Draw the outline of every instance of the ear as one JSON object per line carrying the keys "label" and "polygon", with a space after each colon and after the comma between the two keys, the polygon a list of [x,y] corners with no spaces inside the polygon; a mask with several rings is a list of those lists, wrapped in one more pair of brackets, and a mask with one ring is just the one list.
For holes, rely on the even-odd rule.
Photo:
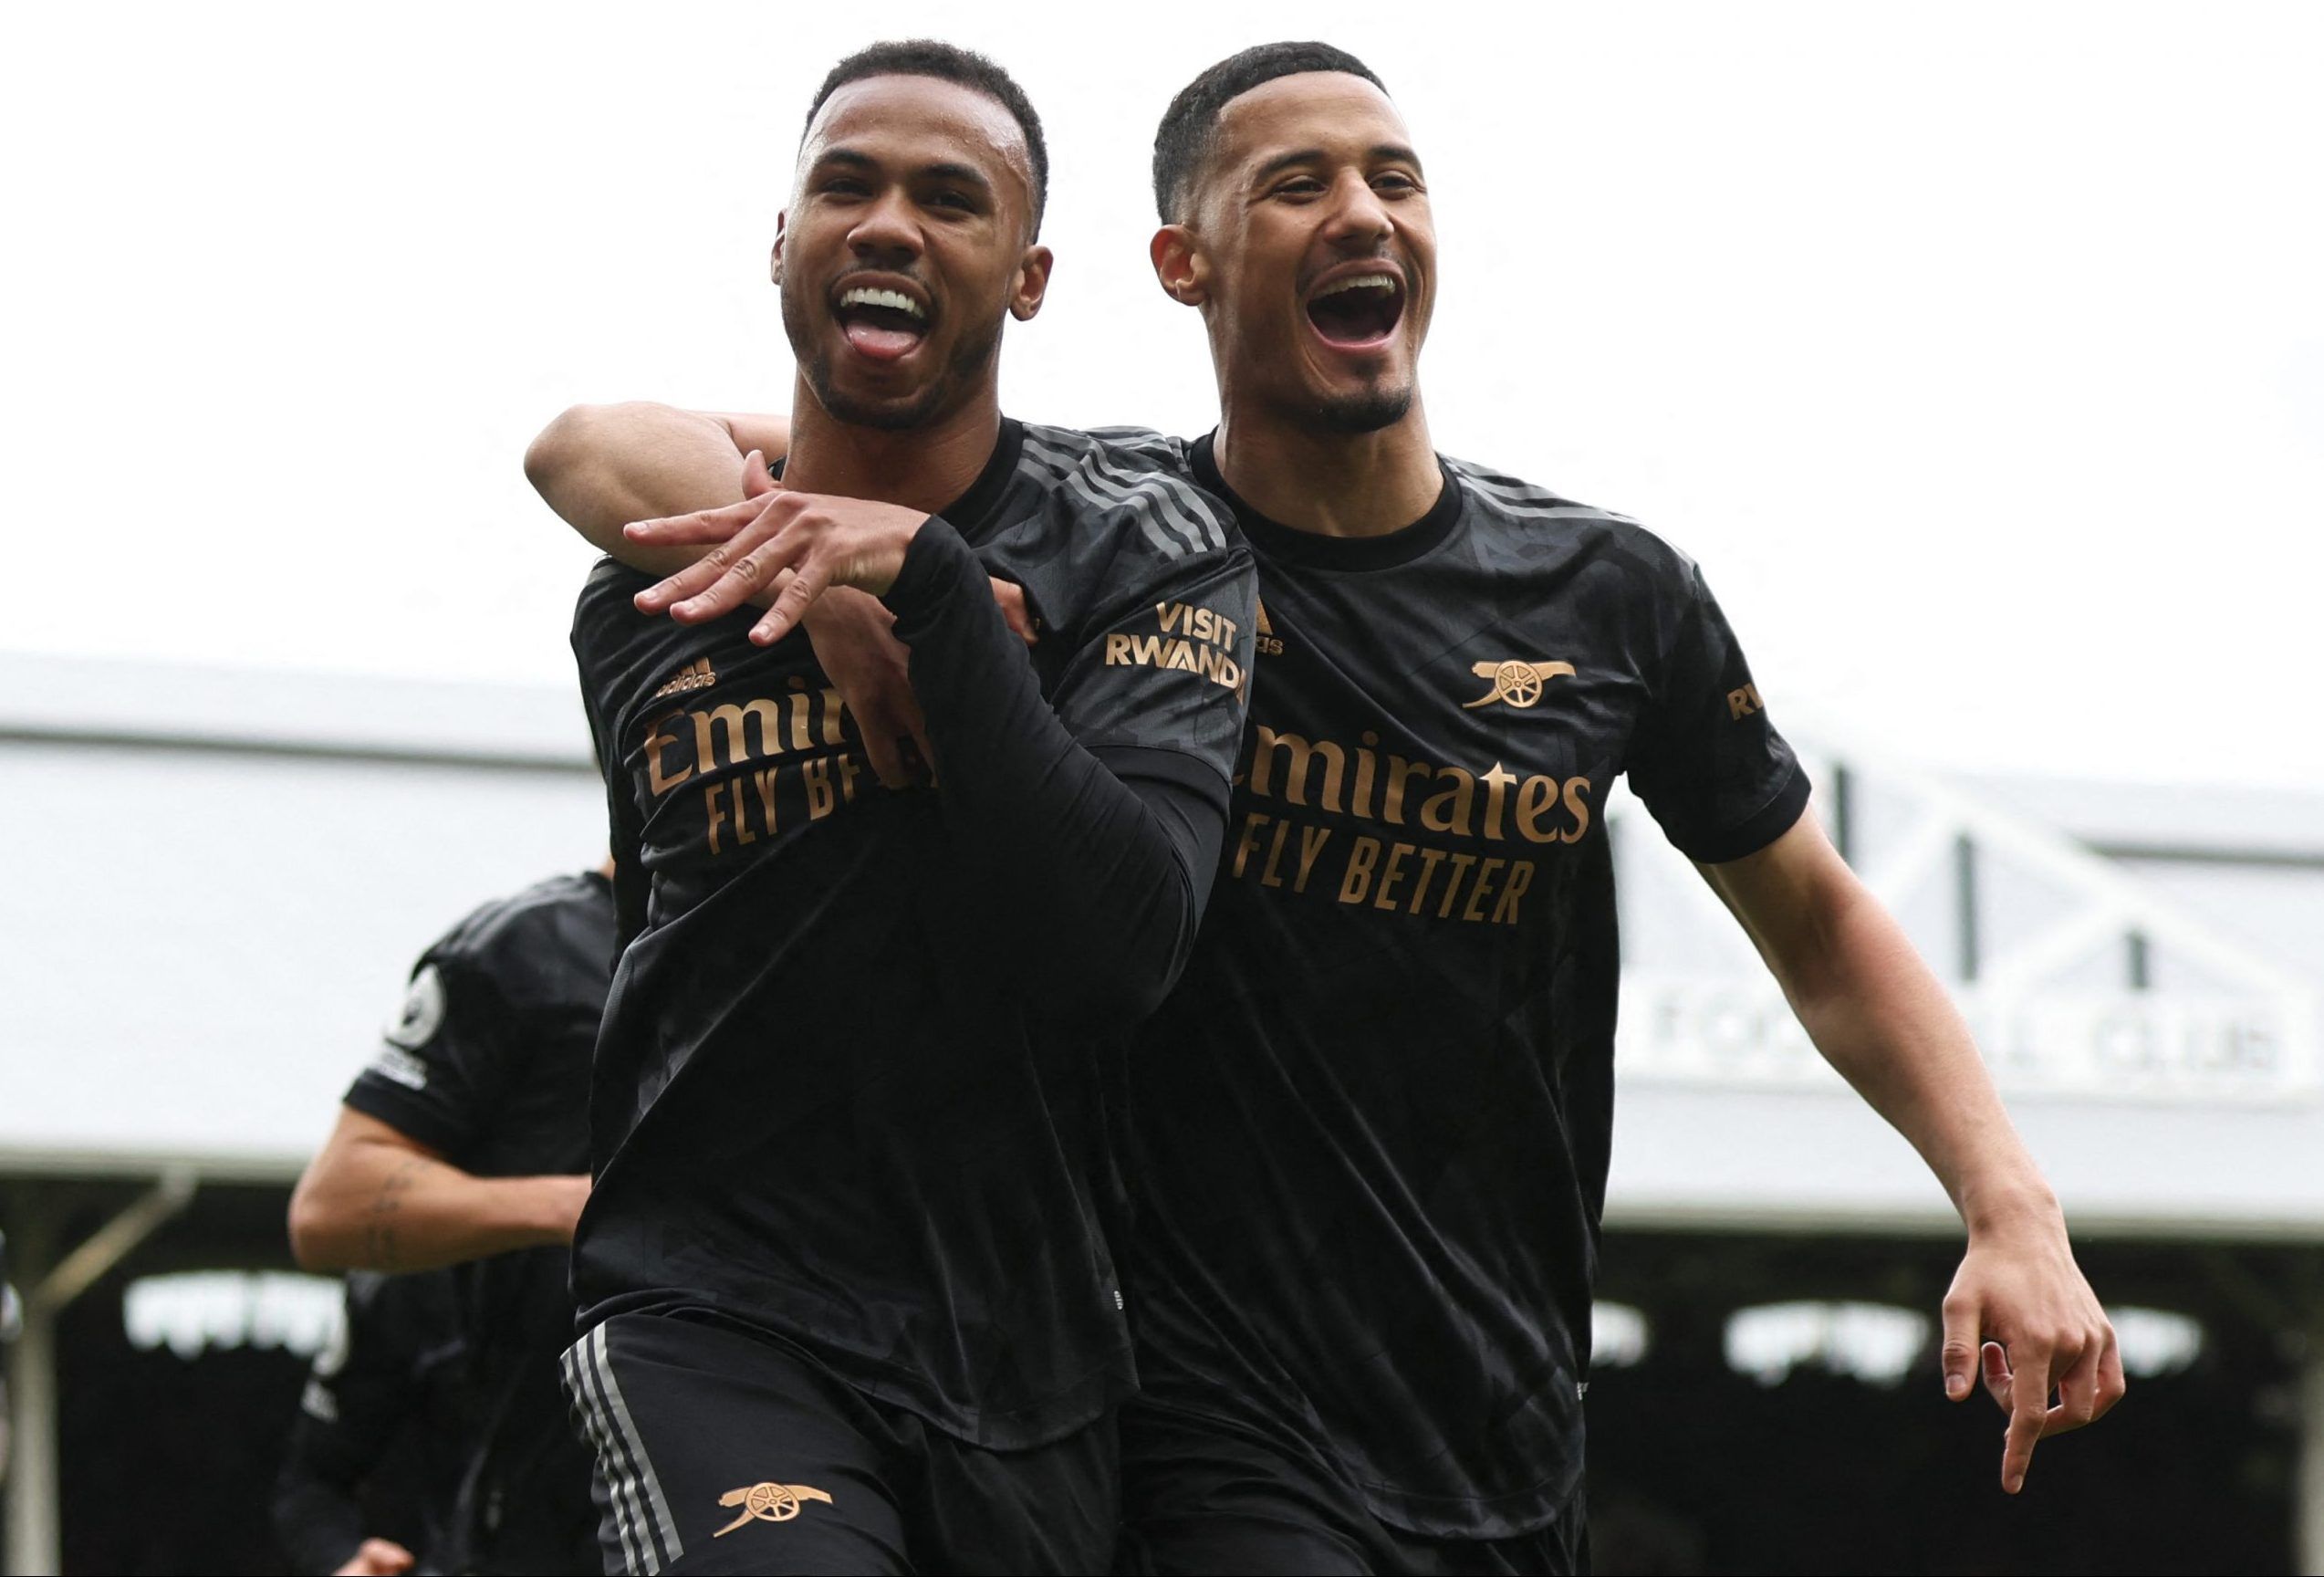
{"label": "ear", "polygon": [[1156,231],[1150,243],[1150,258],[1156,276],[1165,292],[1181,304],[1198,307],[1208,304],[1208,264],[1192,230],[1183,225],[1169,225]]}
{"label": "ear", "polygon": [[1036,317],[1044,300],[1053,265],[1053,253],[1046,246],[1035,245],[1027,249],[1021,262],[1009,306],[1010,314],[1021,322]]}
{"label": "ear", "polygon": [[776,234],[770,255],[770,280],[779,288],[783,280],[783,256],[787,215],[787,210],[778,212]]}

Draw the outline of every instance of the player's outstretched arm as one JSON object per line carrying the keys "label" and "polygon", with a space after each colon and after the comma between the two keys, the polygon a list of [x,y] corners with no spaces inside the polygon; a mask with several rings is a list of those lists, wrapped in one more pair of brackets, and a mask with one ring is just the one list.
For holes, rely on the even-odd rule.
{"label": "player's outstretched arm", "polygon": [[772,415],[691,412],[644,401],[610,404],[573,406],[559,415],[534,439],[524,458],[526,477],[558,516],[594,547],[634,569],[659,576],[672,573],[700,558],[700,549],[677,550],[647,547],[624,538],[621,527],[630,521],[715,508],[745,498],[746,456],[755,449],[771,461],[787,453],[788,420]]}
{"label": "player's outstretched arm", "polygon": [[288,1224],[293,1257],[308,1271],[370,1269],[395,1273],[437,1268],[518,1248],[568,1244],[590,1184],[586,1175],[482,1178],[451,1164],[438,1153],[376,1117],[343,1106],[336,1126],[298,1182],[290,1203]]}
{"label": "player's outstretched arm", "polygon": [[1700,869],[1750,935],[1821,1053],[1918,1150],[1949,1194],[1969,1233],[1968,1249],[1944,1305],[1943,1374],[1948,1395],[1957,1401],[1971,1394],[1984,1364],[1985,1387],[2010,1414],[2002,1469],[2003,1488],[2019,1490],[2037,1440],[2094,1421],[2121,1399],[2125,1386],[2113,1330],[2073,1258],[2060,1207],[2009,1120],[1965,1024],[1891,914],[1857,880],[1811,815],[1757,853]]}

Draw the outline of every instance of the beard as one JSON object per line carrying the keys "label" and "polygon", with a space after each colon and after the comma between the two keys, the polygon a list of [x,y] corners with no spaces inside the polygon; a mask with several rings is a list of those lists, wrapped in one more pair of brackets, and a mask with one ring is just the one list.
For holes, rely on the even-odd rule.
{"label": "beard", "polygon": [[1400,422],[1409,413],[1414,400],[1414,385],[1409,381],[1399,384],[1371,388],[1354,394],[1333,397],[1315,408],[1319,424],[1333,432],[1345,434],[1361,434],[1381,431]]}
{"label": "beard", "polygon": [[944,365],[921,389],[901,395],[863,398],[836,386],[831,358],[810,326],[810,308],[787,289],[781,293],[782,319],[801,373],[817,400],[834,419],[846,424],[882,431],[907,431],[929,425],[955,407],[981,380],[995,360],[1006,314],[996,315],[987,328],[972,327],[954,346]]}

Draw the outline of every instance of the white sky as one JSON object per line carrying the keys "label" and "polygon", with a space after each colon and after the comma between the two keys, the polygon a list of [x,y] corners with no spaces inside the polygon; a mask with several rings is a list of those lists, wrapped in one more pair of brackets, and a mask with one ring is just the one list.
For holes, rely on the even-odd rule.
{"label": "white sky", "polygon": [[586,563],[521,481],[524,443],[567,402],[630,397],[760,408],[787,400],[788,362],[764,263],[807,96],[833,58],[872,37],[930,32],[991,50],[1023,79],[1049,126],[1057,274],[1043,318],[1012,332],[1004,365],[1010,408],[1029,419],[1207,427],[1214,405],[1198,320],[1161,296],[1144,265],[1148,140],[1166,99],[1202,66],[1250,41],[1320,33],[1367,57],[1399,98],[1432,174],[1443,287],[1423,377],[1438,445],[1641,517],[1700,558],[1744,635],[1777,718],[1808,713],[1939,766],[2121,778],[2324,784],[2315,589],[2324,567],[2324,9],[2001,5],[1469,8],[1459,5],[800,5],[16,6],[0,57],[0,208],[15,238],[0,250],[7,580],[0,646],[193,661],[562,682],[569,600]]}

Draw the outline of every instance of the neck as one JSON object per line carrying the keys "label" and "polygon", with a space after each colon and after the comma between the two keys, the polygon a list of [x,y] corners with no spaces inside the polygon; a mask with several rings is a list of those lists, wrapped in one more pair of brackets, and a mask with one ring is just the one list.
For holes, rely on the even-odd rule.
{"label": "neck", "polygon": [[847,423],[832,415],[802,378],[796,378],[792,405],[791,439],[782,481],[788,488],[872,500],[930,513],[944,508],[967,492],[990,460],[998,439],[1000,421],[996,390],[988,386],[959,410],[924,425],[890,431]]}
{"label": "neck", "polygon": [[1241,409],[1226,399],[1216,440],[1215,458],[1228,487],[1262,515],[1287,527],[1324,536],[1373,537],[1402,529],[1426,515],[1439,498],[1443,481],[1417,391],[1411,408],[1398,423],[1370,433],[1349,433],[1284,422],[1273,413]]}

